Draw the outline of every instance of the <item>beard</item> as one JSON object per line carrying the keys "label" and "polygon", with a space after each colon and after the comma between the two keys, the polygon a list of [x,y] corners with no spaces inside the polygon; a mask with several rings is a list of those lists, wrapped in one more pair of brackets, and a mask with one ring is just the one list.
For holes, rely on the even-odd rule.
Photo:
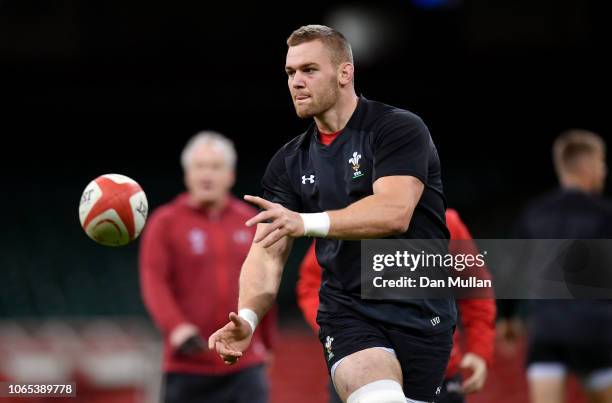
{"label": "beard", "polygon": [[322,114],[334,106],[338,100],[340,91],[337,85],[336,77],[334,77],[329,84],[328,90],[316,96],[310,95],[310,102],[304,105],[298,105],[294,99],[294,106],[298,117],[305,119],[314,117]]}

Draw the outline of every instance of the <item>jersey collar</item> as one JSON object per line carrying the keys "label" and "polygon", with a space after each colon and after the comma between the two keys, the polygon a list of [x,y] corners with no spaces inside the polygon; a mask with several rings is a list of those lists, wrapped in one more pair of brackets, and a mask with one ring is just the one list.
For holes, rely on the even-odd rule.
{"label": "jersey collar", "polygon": [[344,128],[341,129],[341,132],[335,140],[329,145],[323,145],[318,138],[318,129],[316,125],[313,121],[308,130],[308,138],[321,150],[326,152],[336,149],[346,142],[350,135],[351,129],[360,125],[366,110],[368,101],[364,96],[360,95],[356,108]]}

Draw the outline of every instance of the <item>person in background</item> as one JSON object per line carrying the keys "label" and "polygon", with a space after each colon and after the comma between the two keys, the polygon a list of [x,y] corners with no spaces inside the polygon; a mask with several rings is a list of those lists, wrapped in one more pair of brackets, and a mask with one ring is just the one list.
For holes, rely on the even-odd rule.
{"label": "person in background", "polygon": [[[527,360],[527,375],[532,403],[560,403],[565,401],[565,390],[568,371],[578,376],[590,403],[612,403],[612,300],[576,299],[571,300],[534,300],[529,304],[527,326],[528,345]],[[612,203],[602,198],[607,172],[605,143],[599,135],[585,130],[575,129],[561,134],[553,144],[553,161],[560,188],[531,202],[522,214],[518,222],[517,237],[529,239],[612,239]],[[511,320],[506,319],[502,322],[507,338],[514,332]]]}
{"label": "person in background", "polygon": [[140,279],[144,303],[164,338],[163,368],[164,374],[163,401],[167,403],[209,402],[214,403],[264,403],[268,401],[268,384],[265,367],[275,331],[274,314],[268,315],[254,336],[247,356],[236,366],[228,366],[222,363],[215,352],[208,350],[203,340],[227,320],[227,312],[236,309],[240,270],[252,242],[255,230],[244,225],[245,221],[257,212],[253,208],[229,194],[235,179],[236,153],[232,142],[220,134],[212,132],[200,132],[190,139],[183,151],[181,159],[187,191],[154,211],[144,231],[140,248]]}

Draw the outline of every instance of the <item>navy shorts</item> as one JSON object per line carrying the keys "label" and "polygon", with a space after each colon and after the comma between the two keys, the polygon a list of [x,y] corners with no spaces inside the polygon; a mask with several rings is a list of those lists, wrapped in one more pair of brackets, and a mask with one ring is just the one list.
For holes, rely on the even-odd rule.
{"label": "navy shorts", "polygon": [[587,375],[598,370],[612,368],[612,347],[611,343],[566,343],[554,342],[535,340],[530,340],[528,347],[527,360],[528,365],[536,363],[559,363],[569,370],[580,376]]}
{"label": "navy shorts", "polygon": [[542,300],[533,302],[532,312],[528,324],[528,333],[529,337],[527,359],[527,364],[540,363],[558,363],[574,373],[583,376],[599,370],[612,368],[612,305],[609,301],[593,300]]}
{"label": "navy shorts", "polygon": [[411,399],[430,402],[435,401],[441,392],[441,388],[453,343],[453,336],[454,327],[435,334],[426,334],[417,330],[404,328],[399,328],[375,322],[349,309],[343,309],[342,312],[331,314],[319,311],[317,319],[320,326],[319,337],[322,344],[326,363],[330,373],[335,363],[349,355],[362,350],[375,347],[382,347],[388,349],[393,349],[402,369],[403,379],[403,388],[405,396]]}

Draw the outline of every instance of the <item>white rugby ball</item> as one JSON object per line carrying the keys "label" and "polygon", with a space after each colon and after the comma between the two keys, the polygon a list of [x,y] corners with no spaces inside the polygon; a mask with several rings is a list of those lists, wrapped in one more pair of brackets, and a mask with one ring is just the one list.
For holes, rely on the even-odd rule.
{"label": "white rugby ball", "polygon": [[108,246],[120,246],[125,245],[134,240],[139,236],[146,222],[148,211],[148,204],[146,196],[140,185],[132,179],[126,176],[118,174],[108,174],[100,176],[89,183],[86,187],[82,195],[79,207],[79,215],[81,226],[89,237],[100,244]]}

